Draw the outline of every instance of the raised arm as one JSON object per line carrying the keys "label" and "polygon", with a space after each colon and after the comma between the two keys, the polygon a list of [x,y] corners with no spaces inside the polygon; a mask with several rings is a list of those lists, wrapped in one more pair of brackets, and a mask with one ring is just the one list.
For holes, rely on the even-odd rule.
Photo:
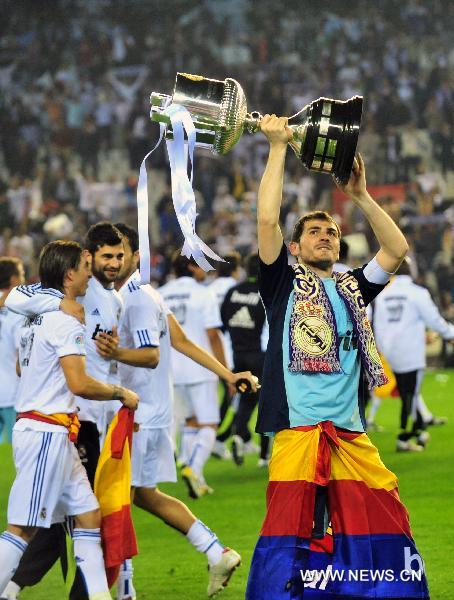
{"label": "raised arm", "polygon": [[277,258],[282,248],[283,238],[279,224],[279,220],[283,189],[285,159],[288,142],[291,138],[292,132],[287,126],[287,118],[274,115],[265,115],[261,121],[260,126],[261,130],[267,138],[270,144],[269,154],[267,164],[259,186],[257,211],[258,227],[258,244],[260,259],[267,264],[272,264]]}
{"label": "raised arm", "polygon": [[351,175],[349,181],[346,185],[338,185],[362,211],[369,222],[380,245],[380,249],[376,256],[377,261],[384,270],[390,273],[395,272],[407,253],[409,248],[405,237],[391,217],[375,202],[368,192],[366,185],[365,167],[364,162],[360,154],[355,158]]}

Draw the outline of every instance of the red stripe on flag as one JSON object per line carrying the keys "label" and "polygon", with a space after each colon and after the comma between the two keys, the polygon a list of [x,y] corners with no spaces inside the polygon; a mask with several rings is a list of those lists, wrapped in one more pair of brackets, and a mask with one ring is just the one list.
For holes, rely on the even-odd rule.
{"label": "red stripe on flag", "polygon": [[138,554],[138,547],[131,515],[131,506],[123,506],[121,510],[102,517],[101,531],[104,549],[104,557],[106,569],[109,581],[109,587],[114,583],[118,574],[118,570],[116,571],[116,575],[111,582],[109,577],[113,575],[113,569],[117,569],[120,567],[125,558],[130,558]]}
{"label": "red stripe on flag", "polygon": [[261,534],[263,536],[297,536],[307,538],[311,537],[313,519],[316,484],[305,481],[271,481],[267,489],[267,512]]}
{"label": "red stripe on flag", "polygon": [[118,420],[112,432],[111,443],[111,454],[112,458],[121,459],[123,455],[123,451],[125,442],[125,438],[128,438],[129,446],[131,448],[134,417],[134,412],[122,406],[118,413]]}
{"label": "red stripe on flag", "polygon": [[397,489],[390,491],[382,489],[370,489],[362,481],[344,480],[331,481],[328,487],[328,501],[332,524],[334,533],[353,535],[384,534],[403,534],[411,537],[411,532],[407,510],[400,500]]}

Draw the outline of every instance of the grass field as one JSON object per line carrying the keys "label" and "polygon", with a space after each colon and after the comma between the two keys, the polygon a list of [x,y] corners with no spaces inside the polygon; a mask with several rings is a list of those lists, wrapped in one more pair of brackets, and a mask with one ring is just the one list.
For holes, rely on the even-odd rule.
{"label": "grass field", "polygon": [[[394,450],[398,408],[398,401],[385,399],[376,420],[385,427],[385,432],[371,436],[379,448],[384,463],[399,476],[401,497],[409,509],[414,537],[425,562],[432,600],[454,600],[454,538],[453,534],[454,498],[453,472],[454,458],[453,428],[454,424],[454,371],[434,371],[427,374],[423,386],[424,397],[435,414],[450,417],[447,426],[431,428],[432,438],[425,452],[420,454],[397,454]],[[184,500],[201,520],[211,527],[226,545],[230,545],[242,553],[243,563],[221,596],[224,600],[243,599],[252,553],[264,513],[265,503],[266,471],[257,469],[255,458],[248,457],[245,465],[240,468],[229,462],[210,460],[207,469],[207,480],[215,489],[215,495],[195,501],[188,499],[183,484],[163,486],[164,490]],[[195,552],[181,535],[145,513],[135,509],[134,517],[141,553],[135,560],[135,584],[139,599],[190,600],[204,598],[207,580],[205,557]],[[63,600],[66,594],[58,566],[54,568],[39,585],[22,593],[21,600]],[[0,444],[0,530],[4,528],[9,489],[14,473],[11,452],[8,446]]]}

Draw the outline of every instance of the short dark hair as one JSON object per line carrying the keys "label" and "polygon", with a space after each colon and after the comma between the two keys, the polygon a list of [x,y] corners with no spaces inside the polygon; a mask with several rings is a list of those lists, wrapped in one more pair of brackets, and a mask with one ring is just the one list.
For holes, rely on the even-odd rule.
{"label": "short dark hair", "polygon": [[138,232],[132,227],[124,223],[115,223],[114,226],[119,230],[122,235],[128,239],[131,249],[133,253],[139,250],[139,239]]}
{"label": "short dark hair", "polygon": [[175,251],[172,255],[171,262],[174,273],[177,278],[185,276],[193,277],[193,274],[189,268],[189,265],[198,266],[192,257],[189,259],[185,256],[181,254],[181,249]]}
{"label": "short dark hair", "polygon": [[92,225],[88,230],[84,242],[84,247],[93,255],[102,245],[115,246],[123,242],[123,236],[119,229],[110,222],[106,221],[102,221]]}
{"label": "short dark hair", "polygon": [[64,280],[66,274],[69,269],[77,269],[80,262],[82,251],[82,247],[78,242],[70,241],[57,240],[49,243],[44,246],[40,254],[39,265],[39,277],[43,288],[52,288],[63,292]]}
{"label": "short dark hair", "polygon": [[246,272],[248,277],[258,277],[259,271],[259,255],[256,253],[254,253],[249,255],[246,259]]}
{"label": "short dark hair", "polygon": [[304,230],[305,223],[311,220],[319,220],[331,222],[335,227],[338,233],[339,238],[341,237],[341,233],[339,225],[337,223],[329,213],[319,210],[321,211],[313,211],[302,216],[298,220],[295,224],[292,235],[291,240],[293,242],[299,242],[299,241]]}
{"label": "short dark hair", "polygon": [[237,251],[233,251],[224,255],[223,258],[226,262],[220,262],[217,268],[218,276],[221,277],[227,277],[231,276],[234,271],[237,270],[241,263],[241,256]]}
{"label": "short dark hair", "polygon": [[11,277],[15,276],[19,276],[19,266],[22,264],[20,259],[16,257],[10,257],[4,256],[0,258],[0,289],[7,289],[10,285]]}

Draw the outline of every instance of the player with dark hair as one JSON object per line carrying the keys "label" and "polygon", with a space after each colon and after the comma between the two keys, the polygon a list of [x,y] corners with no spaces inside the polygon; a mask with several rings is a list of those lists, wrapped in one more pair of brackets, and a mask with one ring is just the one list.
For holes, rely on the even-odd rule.
{"label": "player with dark hair", "polygon": [[[168,310],[158,292],[149,285],[141,285],[138,270],[139,256],[136,230],[120,222],[117,226],[124,236],[125,258],[123,268],[115,284],[124,300],[124,312],[119,337],[101,333],[96,343],[101,356],[118,360],[121,381],[140,395],[141,405],[134,418],[140,429],[134,434],[132,448],[132,493],[135,505],[161,519],[167,524],[183,534],[195,549],[206,554],[209,566],[208,596],[214,595],[227,583],[228,579],[241,560],[237,552],[224,547],[215,534],[195,516],[183,502],[161,491],[158,486],[162,483],[176,481],[176,470],[171,432],[172,422],[172,396],[171,347],[215,373],[233,385],[242,378],[250,379],[251,388],[255,388],[255,381],[250,372],[234,374],[222,365],[211,355],[188,339],[172,313]],[[132,560],[126,560],[121,570],[117,591],[117,600],[125,600],[134,597]]]}
{"label": "player with dark hair", "polygon": [[[100,332],[117,332],[122,309],[122,299],[113,286],[123,264],[124,249],[122,233],[112,224],[104,221],[90,227],[85,237],[83,252],[91,267],[92,273],[86,294],[80,300],[84,307],[74,300],[66,297],[60,289],[61,270],[58,257],[52,257],[52,268],[46,276],[41,286],[19,286],[11,291],[6,301],[8,307],[27,316],[55,311],[60,309],[68,311],[86,323],[84,338],[87,357],[87,373],[106,383],[119,385],[118,362],[100,357],[96,350],[95,340]],[[65,536],[62,526],[56,525],[47,531],[40,531],[28,549],[8,589],[8,598],[14,599],[21,588],[36,585],[60,556],[65,574],[66,564]],[[113,414],[120,407],[121,392],[113,402],[98,403],[81,397],[75,399],[79,410],[78,415],[81,424],[77,444],[79,454],[92,487],[100,452],[100,435],[104,434]],[[86,597],[78,569],[71,595],[72,599],[82,600]]]}
{"label": "player with dark hair", "polygon": [[[339,255],[340,229],[329,213],[312,212],[297,222],[289,249],[297,262],[291,266],[279,224],[286,151],[293,132],[287,127],[287,119],[266,115],[261,121],[261,129],[270,143],[268,161],[259,187],[257,215],[260,264],[259,287],[267,314],[270,332],[264,366],[257,427],[260,433],[274,433],[267,497],[267,512],[252,561],[246,597],[250,600],[295,598],[313,594],[319,598],[429,598],[423,562],[412,539],[407,512],[399,498],[396,476],[383,465],[365,430],[363,388],[366,383],[372,389],[387,381],[376,347],[365,308],[382,290],[407,253],[408,245],[398,226],[367,193],[364,162],[360,156],[355,157],[349,182],[339,186],[361,210],[371,226],[380,246],[377,255],[363,267],[343,273],[332,271]],[[370,571],[390,569],[395,575],[392,581],[351,582],[348,578],[335,579],[329,576],[361,569]],[[403,580],[399,574],[405,571],[418,571],[419,576]],[[309,580],[307,572],[321,572],[320,577]],[[328,144],[330,139],[320,133],[319,141]]]}
{"label": "player with dark hair", "polygon": [[[132,409],[137,408],[138,396],[132,391],[102,382],[88,375],[85,368],[84,328],[75,318],[60,311],[34,315],[26,321],[21,338],[18,365],[22,380],[17,401],[18,415],[13,438],[16,478],[11,489],[8,510],[8,528],[0,536],[0,590],[4,588],[16,570],[23,555],[39,528],[48,529],[54,523],[59,523],[67,516],[74,517],[74,551],[89,600],[106,600],[111,598],[108,590],[101,544],[99,505],[95,497],[75,446],[79,429],[75,396],[99,400],[109,400],[121,396],[123,404]],[[85,294],[91,274],[90,263],[77,242],[57,241],[48,244],[43,248],[40,258],[39,271],[41,280],[72,300]]]}

